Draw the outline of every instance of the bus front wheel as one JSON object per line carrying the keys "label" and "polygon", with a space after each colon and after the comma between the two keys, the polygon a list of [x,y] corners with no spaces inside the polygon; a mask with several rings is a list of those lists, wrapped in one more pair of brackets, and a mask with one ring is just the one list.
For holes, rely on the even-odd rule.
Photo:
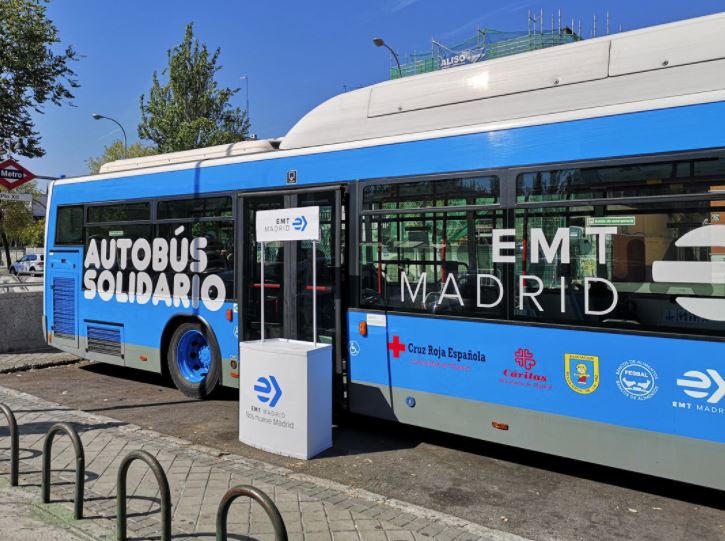
{"label": "bus front wheel", "polygon": [[219,349],[213,336],[209,336],[207,329],[199,323],[183,323],[175,330],[170,341],[167,357],[169,373],[176,387],[185,395],[192,398],[202,399],[208,397],[219,387],[221,377],[221,358]]}

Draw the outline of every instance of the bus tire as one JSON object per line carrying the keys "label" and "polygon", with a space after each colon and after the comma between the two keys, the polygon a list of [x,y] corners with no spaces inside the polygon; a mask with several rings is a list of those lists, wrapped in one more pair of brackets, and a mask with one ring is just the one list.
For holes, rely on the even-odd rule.
{"label": "bus tire", "polygon": [[185,395],[191,398],[202,399],[209,397],[219,388],[221,380],[221,355],[215,338],[205,326],[199,323],[189,322],[180,325],[176,328],[171,338],[167,353],[167,363],[168,371],[176,387]]}

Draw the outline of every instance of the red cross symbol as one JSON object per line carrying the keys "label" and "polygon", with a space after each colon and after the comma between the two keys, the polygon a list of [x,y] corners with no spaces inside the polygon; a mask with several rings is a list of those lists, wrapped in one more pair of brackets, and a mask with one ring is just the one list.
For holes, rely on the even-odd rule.
{"label": "red cross symbol", "polygon": [[399,358],[401,352],[405,351],[405,344],[401,343],[398,335],[395,335],[392,342],[388,343],[388,349],[392,351],[394,358]]}

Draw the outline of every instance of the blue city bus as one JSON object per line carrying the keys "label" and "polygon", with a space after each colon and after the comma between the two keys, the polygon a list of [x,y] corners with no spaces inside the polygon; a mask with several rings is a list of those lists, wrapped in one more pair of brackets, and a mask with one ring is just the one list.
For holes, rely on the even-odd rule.
{"label": "blue city bus", "polygon": [[44,327],[50,345],[91,360],[167,374],[187,397],[205,398],[221,386],[239,387],[239,342],[260,338],[262,302],[266,337],[312,340],[312,266],[309,242],[264,244],[264,299],[261,295],[261,250],[254,237],[256,211],[309,206],[320,207],[321,238],[317,251],[318,341],[332,343],[335,407],[355,413],[725,490],[725,44],[725,16],[720,14],[385,82],[333,97],[303,117],[285,137],[107,163],[99,175],[56,181],[51,185],[47,215]]}

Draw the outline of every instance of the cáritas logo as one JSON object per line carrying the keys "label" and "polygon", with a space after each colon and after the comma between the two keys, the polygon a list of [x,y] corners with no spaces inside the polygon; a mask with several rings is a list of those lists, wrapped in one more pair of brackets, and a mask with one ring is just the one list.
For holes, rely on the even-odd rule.
{"label": "c\u00e1ritas logo", "polygon": [[[699,284],[725,284],[725,262],[697,261],[654,261],[652,269],[653,280],[657,282]],[[688,247],[697,248],[725,247],[725,225],[707,225],[696,229],[689,232],[676,241],[675,246],[682,248]],[[718,298],[686,297],[681,297],[674,299],[683,308],[694,315],[713,321],[725,321],[725,299]]]}
{"label": "c\u00e1ritas logo", "polygon": [[527,348],[519,347],[514,353],[514,362],[521,370],[514,368],[505,368],[499,381],[500,384],[515,385],[525,387],[533,387],[548,390],[552,390],[552,385],[549,384],[547,376],[532,370],[537,366],[537,362],[532,351]]}

